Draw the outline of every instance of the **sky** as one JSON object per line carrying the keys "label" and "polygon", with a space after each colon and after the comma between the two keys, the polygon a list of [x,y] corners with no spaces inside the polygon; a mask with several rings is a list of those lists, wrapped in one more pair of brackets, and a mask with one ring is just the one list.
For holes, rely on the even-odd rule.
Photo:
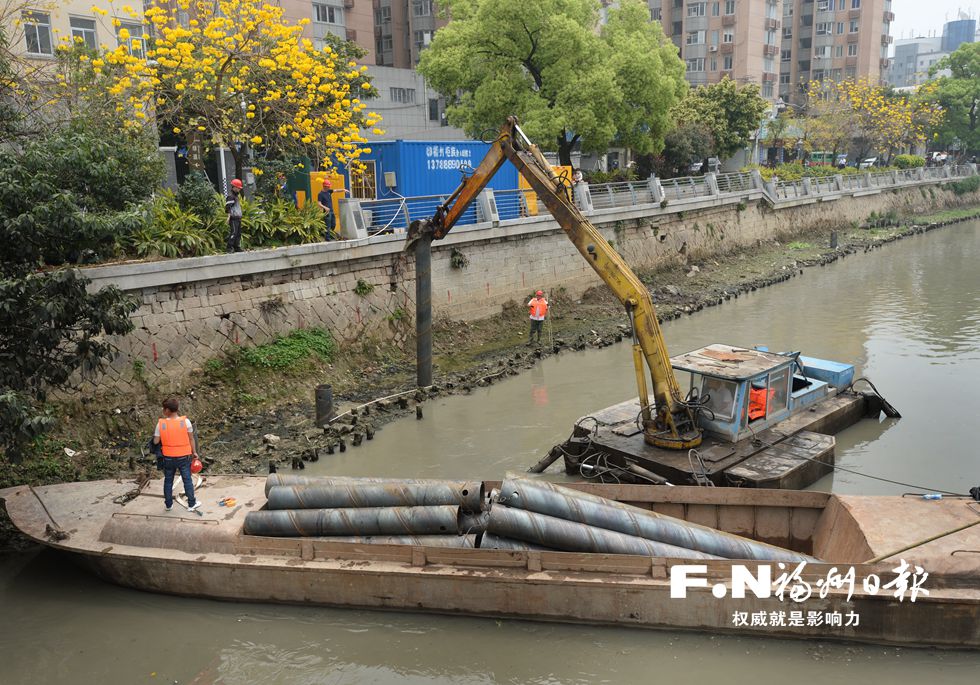
{"label": "sky", "polygon": [[941,35],[943,24],[949,20],[958,19],[957,10],[961,9],[976,19],[980,13],[980,0],[892,0],[892,10],[896,16],[891,28],[891,33],[896,39],[908,37],[909,31],[914,30],[916,36],[935,34]]}

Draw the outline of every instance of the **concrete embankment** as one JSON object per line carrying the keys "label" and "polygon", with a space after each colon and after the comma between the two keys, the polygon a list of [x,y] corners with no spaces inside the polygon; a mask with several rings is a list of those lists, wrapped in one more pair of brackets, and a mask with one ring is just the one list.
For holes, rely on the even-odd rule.
{"label": "concrete embankment", "polygon": [[[98,383],[100,389],[139,393],[148,383],[158,390],[179,392],[188,387],[191,376],[209,360],[239,346],[263,344],[293,329],[317,326],[329,330],[342,346],[367,341],[404,346],[413,336],[415,271],[402,236],[380,236],[360,241],[312,245],[181,260],[104,266],[84,270],[96,287],[111,283],[138,296],[142,304],[134,316],[135,332],[115,342],[120,351]],[[660,205],[649,204],[596,210],[589,217],[637,272],[687,267],[704,260],[724,260],[726,255],[755,250],[770,242],[807,241],[832,229],[860,226],[871,216],[905,216],[979,203],[978,193],[956,195],[943,181],[891,188],[872,188],[824,196],[773,201],[757,189]],[[540,287],[574,300],[601,282],[551,217],[539,217],[459,228],[432,248],[433,303],[437,322],[477,322],[499,314]]]}

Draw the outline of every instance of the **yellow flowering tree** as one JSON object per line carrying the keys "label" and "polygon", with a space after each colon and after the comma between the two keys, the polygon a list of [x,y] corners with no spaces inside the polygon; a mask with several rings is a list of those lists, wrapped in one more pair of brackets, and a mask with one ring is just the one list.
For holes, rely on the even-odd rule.
{"label": "yellow flowering tree", "polygon": [[[362,130],[379,126],[380,116],[368,110],[364,100],[375,95],[365,68],[356,64],[354,48],[335,42],[319,48],[302,36],[304,22],[294,25],[285,20],[282,8],[266,0],[173,0],[150,7],[142,17],[128,5],[120,9],[144,25],[143,34],[135,35],[96,5],[91,10],[113,23],[119,44],[115,49],[103,45],[96,55],[79,57],[89,72],[88,99],[105,97],[126,126],[140,127],[154,122],[161,130],[183,136],[192,146],[197,142],[230,148],[236,163],[236,176],[241,177],[248,146],[260,149],[262,154],[275,157],[305,153],[326,167],[355,164],[365,141]],[[77,93],[69,78],[64,78],[66,92]]]}
{"label": "yellow flowering tree", "polygon": [[942,120],[942,110],[933,103],[927,87],[912,94],[897,93],[887,88],[864,79],[837,81],[810,82],[809,89],[811,123],[808,127],[808,137],[811,144],[836,152],[852,141],[859,147],[859,159],[874,150],[890,158],[895,152],[922,145]]}

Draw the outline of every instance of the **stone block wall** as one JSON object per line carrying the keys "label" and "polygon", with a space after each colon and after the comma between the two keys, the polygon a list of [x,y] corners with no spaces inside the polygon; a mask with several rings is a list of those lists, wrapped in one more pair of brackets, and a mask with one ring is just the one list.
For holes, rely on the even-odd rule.
{"label": "stone block wall", "polygon": [[[139,389],[141,375],[157,385],[176,390],[186,375],[235,346],[262,344],[297,328],[321,327],[331,332],[341,345],[372,339],[409,343],[413,338],[415,286],[414,263],[400,236],[384,236],[366,240],[295,247],[191,259],[86,268],[95,289],[111,282],[141,298],[133,333],[115,341],[119,351],[98,386],[125,391]],[[772,239],[804,239],[808,231],[845,226],[894,209],[907,214],[978,202],[975,196],[958,197],[938,187],[918,186],[774,207],[757,192],[748,196],[666,207],[649,206],[600,211],[590,219],[636,271],[707,257]],[[463,227],[433,245],[432,271],[434,317],[476,321],[496,314],[510,302],[522,303],[537,289],[552,291],[561,286],[574,298],[602,282],[550,216],[530,220]],[[461,251],[469,263],[463,268],[452,267],[453,250]]]}

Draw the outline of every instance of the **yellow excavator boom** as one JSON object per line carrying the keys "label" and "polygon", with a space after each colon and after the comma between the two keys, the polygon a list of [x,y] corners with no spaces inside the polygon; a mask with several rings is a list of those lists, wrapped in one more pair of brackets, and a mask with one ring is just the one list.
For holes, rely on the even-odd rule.
{"label": "yellow excavator boom", "polygon": [[[651,298],[647,289],[622,258],[574,204],[569,189],[554,173],[537,147],[530,142],[519,128],[515,117],[509,117],[480,165],[438,209],[432,219],[413,222],[409,229],[408,247],[423,236],[439,240],[446,235],[468,206],[486,186],[506,159],[514,164],[581,254],[624,306],[630,319],[633,333],[634,361],[645,439],[649,444],[672,449],[689,449],[701,443],[701,432],[676,380]],[[644,363],[649,370],[655,405],[650,406]]]}

